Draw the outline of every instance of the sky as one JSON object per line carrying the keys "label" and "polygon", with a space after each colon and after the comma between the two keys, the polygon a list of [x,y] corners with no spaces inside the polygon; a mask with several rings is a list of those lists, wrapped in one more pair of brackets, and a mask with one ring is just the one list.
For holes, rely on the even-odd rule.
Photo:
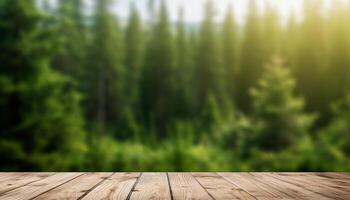
{"label": "sky", "polygon": [[[184,9],[185,13],[185,21],[188,23],[198,23],[202,20],[203,16],[203,10],[204,4],[207,0],[164,0],[168,6],[168,10],[170,14],[170,18],[172,21],[176,21],[178,16],[180,6]],[[267,5],[269,5],[276,8],[280,14],[280,20],[283,24],[288,21],[288,17],[292,14],[297,17],[302,18],[303,2],[306,1],[312,1],[310,0],[256,0],[259,10],[262,12]],[[217,12],[216,18],[218,21],[223,19],[225,13],[231,6],[235,13],[236,21],[240,24],[244,24],[244,20],[247,14],[247,6],[250,0],[213,0],[216,8]],[[149,0],[114,0],[115,2],[111,8],[111,11],[117,15],[120,19],[124,20],[128,19],[130,9],[129,8],[131,4],[134,4],[138,9],[143,19],[145,20],[149,19],[148,4]],[[313,0],[315,1],[324,2],[326,7],[330,5],[333,0]],[[86,0],[86,1],[91,9],[92,4],[95,0]],[[158,3],[162,0],[153,0]],[[350,1],[350,0],[341,0],[344,1]]]}
{"label": "sky", "polygon": [[[203,14],[203,5],[205,2],[205,0],[165,0],[168,6],[170,16],[173,21],[176,21],[178,15],[178,11],[179,7],[183,7],[185,11],[185,20],[190,23],[196,23],[201,21]],[[300,16],[302,9],[303,0],[257,0],[258,4],[259,10],[263,11],[265,6],[268,4],[277,8],[281,16],[282,21],[286,21],[291,13],[293,13],[297,16]],[[239,23],[244,23],[245,16],[247,15],[247,8],[248,0],[214,0],[217,12],[217,19],[222,19],[226,10],[231,6],[235,13],[236,19]],[[129,7],[131,3],[134,3],[139,10],[143,18],[147,20],[147,5],[149,0],[120,0],[114,5],[113,10],[123,19],[127,18],[129,14]],[[156,0],[154,1],[158,2],[161,0]]]}

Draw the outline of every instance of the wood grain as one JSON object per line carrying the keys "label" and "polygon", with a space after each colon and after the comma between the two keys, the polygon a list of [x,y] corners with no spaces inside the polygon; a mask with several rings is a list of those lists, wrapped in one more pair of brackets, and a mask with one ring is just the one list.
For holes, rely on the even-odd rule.
{"label": "wood grain", "polygon": [[330,198],[320,194],[307,190],[302,187],[291,184],[269,176],[268,177],[266,173],[251,173],[255,180],[259,182],[262,182],[269,185],[274,189],[286,194],[287,195],[291,197],[292,199],[309,200],[317,199],[322,200],[330,200]]}
{"label": "wood grain", "polygon": [[84,200],[101,200],[125,200],[128,196],[132,188],[140,174],[141,173],[115,173],[104,181],[91,191],[86,194],[87,195],[82,198]]}
{"label": "wood grain", "polygon": [[87,173],[69,182],[41,195],[34,199],[37,200],[58,200],[62,199],[67,200],[75,200],[79,198],[99,183],[103,181],[105,179],[112,175],[112,173]]}
{"label": "wood grain", "polygon": [[190,173],[168,173],[169,181],[172,191],[174,200],[184,200],[188,199],[199,200],[211,200],[213,199],[207,192],[197,181]]}
{"label": "wood grain", "polygon": [[54,173],[31,173],[33,174],[25,173],[20,173],[18,174],[13,174],[13,175],[6,178],[5,179],[4,177],[2,182],[0,182],[0,194],[2,194],[12,190],[28,184],[33,183],[49,176],[53,174]]}
{"label": "wood grain", "polygon": [[171,195],[167,177],[167,173],[143,173],[140,178],[134,190],[131,195],[130,199],[133,200],[169,200],[171,199]]}
{"label": "wood grain", "polygon": [[0,196],[0,200],[26,200],[34,198],[52,189],[73,179],[83,174],[81,173],[59,173],[29,184],[11,191],[7,192]]}
{"label": "wood grain", "polygon": [[278,174],[274,173],[270,173],[266,175],[269,176],[274,177],[276,178],[284,181],[304,188],[319,194],[321,194],[330,198],[342,200],[346,200],[350,198],[348,198],[348,193],[339,189],[331,187],[321,184],[315,180],[310,179],[305,176],[293,176],[293,174],[289,173],[280,173]]}
{"label": "wood grain", "polygon": [[220,175],[238,187],[241,188],[246,191],[251,195],[258,199],[268,200],[273,199],[291,199],[287,195],[280,192],[276,190],[272,190],[274,189],[268,185],[255,181],[251,175],[247,173],[219,173],[219,175]]}
{"label": "wood grain", "polygon": [[350,178],[349,173],[53,173],[13,173],[0,173],[0,200],[7,200],[106,200],[131,200],[166,199],[183,200],[187,199],[196,200],[210,200],[214,199],[221,200],[231,199],[266,200],[283,199],[314,200],[328,200],[333,199],[346,200],[350,200]]}
{"label": "wood grain", "polygon": [[202,174],[198,176],[195,175],[195,177],[198,181],[208,192],[212,196],[216,199],[257,199],[251,195],[244,190],[226,180],[222,177],[214,173],[208,173],[206,177]]}

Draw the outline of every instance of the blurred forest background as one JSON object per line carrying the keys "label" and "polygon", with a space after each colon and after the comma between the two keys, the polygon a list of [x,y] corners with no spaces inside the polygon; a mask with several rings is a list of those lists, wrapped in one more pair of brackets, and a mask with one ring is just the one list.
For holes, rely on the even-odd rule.
{"label": "blurred forest background", "polygon": [[204,19],[199,25],[190,25],[185,22],[183,9],[179,8],[179,20],[175,23],[170,20],[166,2],[149,0],[149,20],[144,20],[135,6],[131,6],[129,21],[121,21],[110,8],[113,0],[95,0],[91,15],[84,12],[85,0],[61,0],[56,3],[44,0],[0,0],[0,171],[350,171],[350,1],[334,0],[327,9],[322,9],[322,0],[304,0],[302,16],[291,15],[287,23],[283,23],[275,7],[269,5],[262,13],[257,6],[257,0],[250,0],[248,12],[243,25],[239,25],[232,10],[228,9],[224,18],[219,22],[215,20],[215,1],[203,1]]}

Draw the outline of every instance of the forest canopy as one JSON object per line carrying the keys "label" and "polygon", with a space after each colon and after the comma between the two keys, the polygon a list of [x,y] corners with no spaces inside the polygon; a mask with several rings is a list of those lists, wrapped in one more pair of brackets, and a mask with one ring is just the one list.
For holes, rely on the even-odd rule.
{"label": "forest canopy", "polygon": [[124,0],[95,0],[87,13],[87,0],[0,0],[0,144],[0,171],[350,171],[350,0],[334,0],[326,7],[321,0],[303,0],[302,8],[298,14],[292,12],[284,22],[275,4],[269,4],[261,11],[257,0],[249,0],[244,23],[239,23],[234,10],[229,4],[222,19],[217,19],[216,0],[203,0],[203,19],[198,23],[188,23],[185,10],[179,6],[177,21],[172,20],[166,0],[147,0],[147,18],[131,0],[128,20],[120,17],[111,6]]}

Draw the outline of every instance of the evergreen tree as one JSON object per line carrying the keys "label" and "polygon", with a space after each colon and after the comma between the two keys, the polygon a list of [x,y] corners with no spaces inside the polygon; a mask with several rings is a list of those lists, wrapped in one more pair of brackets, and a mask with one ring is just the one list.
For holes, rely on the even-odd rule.
{"label": "evergreen tree", "polygon": [[215,14],[215,10],[214,5],[212,0],[207,0],[205,7],[205,15],[204,20],[201,25],[200,30],[198,42],[198,48],[196,58],[197,63],[194,76],[195,76],[196,98],[196,103],[199,111],[203,111],[203,109],[207,103],[210,96],[214,96],[217,101],[223,102],[223,94],[224,86],[223,82],[224,78],[224,69],[222,65],[220,54],[220,48],[216,30],[214,20]]}
{"label": "evergreen tree", "polygon": [[177,64],[176,70],[178,73],[176,74],[178,82],[177,88],[178,94],[177,92],[177,97],[178,104],[181,109],[179,114],[181,113],[183,117],[187,117],[193,110],[192,106],[191,97],[193,91],[191,87],[190,88],[191,82],[191,76],[193,72],[193,68],[191,58],[191,50],[190,46],[189,37],[184,19],[184,12],[183,8],[179,8],[179,20],[177,25],[176,44],[176,66]]}
{"label": "evergreen tree", "polygon": [[57,26],[57,30],[55,33],[55,38],[57,42],[57,51],[54,58],[53,63],[54,68],[64,74],[76,79],[80,79],[84,63],[84,59],[86,52],[86,39],[84,23],[84,17],[82,13],[82,7],[83,5],[82,0],[61,0],[59,3],[58,22]]}
{"label": "evergreen tree", "polygon": [[236,27],[234,15],[231,7],[229,5],[229,9],[227,11],[223,25],[222,41],[223,53],[223,61],[225,69],[226,79],[225,78],[226,81],[227,91],[230,96],[231,100],[235,99],[234,98],[234,93],[237,82],[235,81],[237,77],[238,63],[237,59],[238,57],[238,38],[237,29]]}
{"label": "evergreen tree", "polygon": [[244,32],[244,36],[240,56],[240,69],[238,81],[237,103],[239,108],[246,112],[251,110],[251,99],[249,95],[249,89],[254,85],[260,77],[263,71],[264,60],[263,56],[263,52],[262,29],[258,12],[255,0],[250,0],[249,13],[247,17]]}
{"label": "evergreen tree", "polygon": [[116,128],[119,123],[124,111],[123,112],[124,104],[123,85],[122,50],[121,39],[117,21],[114,16],[110,13],[109,9],[111,2],[110,0],[98,0],[96,3],[96,9],[93,22],[92,41],[89,54],[88,67],[86,71],[84,83],[85,99],[84,107],[86,108],[87,119],[93,124],[97,123],[97,130],[99,134],[103,134],[112,128]]}
{"label": "evergreen tree", "polygon": [[282,39],[283,46],[281,50],[283,55],[286,57],[286,62],[287,62],[289,66],[296,66],[296,57],[298,44],[298,40],[299,26],[297,22],[294,14],[292,14],[289,18],[287,25],[287,27],[285,28],[281,37]]}
{"label": "evergreen tree", "polygon": [[328,151],[332,156],[333,159],[336,158],[344,161],[344,157],[350,161],[350,136],[349,132],[350,126],[350,95],[348,94],[343,98],[336,103],[333,107],[332,113],[334,117],[331,121],[328,127],[327,127],[321,131],[320,136],[322,144],[322,147],[328,149]]}
{"label": "evergreen tree", "polygon": [[71,89],[71,85],[67,79],[52,71],[48,65],[51,55],[48,54],[51,41],[47,39],[40,25],[42,17],[38,11],[34,0],[3,0],[0,6],[0,57],[2,64],[0,71],[0,117],[2,130],[0,134],[0,154],[2,161],[0,165],[2,170],[20,171],[55,170],[73,170],[79,169],[84,150],[84,132],[82,128],[83,122],[79,109],[79,95]]}
{"label": "evergreen tree", "polygon": [[126,72],[126,85],[129,87],[125,88],[128,99],[128,103],[130,107],[135,107],[138,100],[139,95],[138,86],[139,88],[140,76],[142,71],[143,57],[143,37],[142,26],[139,14],[133,3],[130,10],[130,16],[127,28],[126,27],[125,42],[125,65],[127,69]]}
{"label": "evergreen tree", "polygon": [[263,39],[267,42],[264,42],[263,63],[267,63],[272,57],[280,53],[280,33],[281,35],[280,29],[279,18],[276,8],[269,4],[267,4],[266,6],[265,12],[262,19],[264,24],[262,29],[263,33]]}
{"label": "evergreen tree", "polygon": [[131,4],[130,9],[130,14],[128,23],[125,32],[125,41],[123,50],[125,51],[125,57],[124,61],[125,67],[125,87],[123,87],[123,91],[125,95],[125,112],[122,118],[121,125],[118,130],[125,134],[118,134],[120,139],[130,139],[131,137],[136,140],[140,140],[140,126],[138,120],[140,113],[139,109],[140,97],[140,83],[142,72],[142,67],[144,59],[144,40],[142,23],[138,12],[134,4]]}
{"label": "evergreen tree", "polygon": [[155,12],[155,0],[148,0],[147,7],[149,12],[148,15],[149,13],[150,22],[153,23],[153,19],[154,19],[156,15]]}
{"label": "evergreen tree", "polygon": [[160,7],[158,21],[154,23],[154,27],[152,28],[151,37],[147,47],[147,52],[143,71],[143,75],[141,85],[141,97],[142,101],[141,103],[145,124],[149,124],[149,127],[154,126],[157,132],[160,132],[164,137],[164,132],[167,124],[171,119],[176,117],[177,112],[175,104],[176,86],[176,71],[175,48],[166,6],[164,1],[162,1]]}
{"label": "evergreen tree", "polygon": [[264,150],[275,151],[288,148],[296,144],[301,137],[306,136],[312,122],[312,117],[303,113],[303,100],[294,96],[295,82],[287,69],[283,67],[280,60],[276,59],[273,64],[267,68],[257,86],[251,92],[253,99],[254,117],[256,121],[256,125],[259,129],[256,138],[256,142],[258,147]]}
{"label": "evergreen tree", "polygon": [[295,65],[294,73],[298,83],[297,87],[297,91],[305,96],[306,104],[306,109],[311,112],[323,112],[327,107],[325,100],[323,97],[323,91],[319,88],[325,88],[327,83],[324,80],[324,76],[325,64],[327,63],[325,34],[324,23],[324,18],[321,12],[321,6],[324,4],[319,1],[312,0],[308,1],[304,1],[304,19],[300,28],[300,35],[299,35],[296,59],[296,67]]}
{"label": "evergreen tree", "polygon": [[[344,3],[340,1],[335,1],[332,8],[330,21],[329,32],[330,53],[329,58],[329,65],[326,71],[327,76],[328,94],[328,101],[327,103],[338,100],[344,97],[346,93],[350,88],[350,79],[349,81],[350,73],[350,36],[349,38],[350,30],[350,26],[348,22],[350,15]],[[322,94],[325,95],[325,93]]]}

